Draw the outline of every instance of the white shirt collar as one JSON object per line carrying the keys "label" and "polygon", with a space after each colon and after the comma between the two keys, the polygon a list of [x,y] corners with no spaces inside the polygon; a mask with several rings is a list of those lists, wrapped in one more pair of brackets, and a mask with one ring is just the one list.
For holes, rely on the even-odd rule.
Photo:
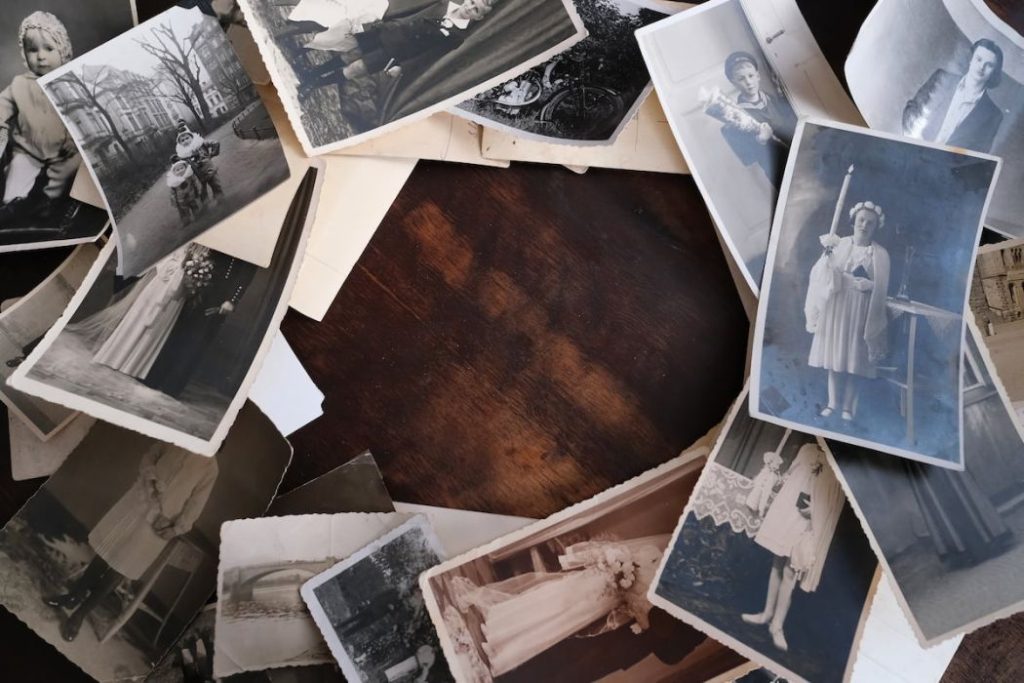
{"label": "white shirt collar", "polygon": [[985,92],[985,87],[983,86],[972,92],[968,89],[967,80],[967,76],[963,76],[957,86],[957,92],[959,95],[963,104],[975,104]]}
{"label": "white shirt collar", "polygon": [[456,27],[462,30],[467,29],[470,23],[470,20],[462,18],[455,18],[452,13],[461,8],[461,5],[449,1],[447,10],[444,19],[450,22]]}

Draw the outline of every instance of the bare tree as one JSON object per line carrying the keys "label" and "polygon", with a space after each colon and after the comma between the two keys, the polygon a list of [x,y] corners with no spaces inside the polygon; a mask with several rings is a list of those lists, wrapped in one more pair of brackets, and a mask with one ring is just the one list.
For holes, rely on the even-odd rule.
{"label": "bare tree", "polygon": [[203,131],[207,132],[211,114],[205,98],[200,77],[199,59],[195,51],[194,41],[189,37],[178,37],[170,24],[162,24],[149,30],[153,42],[137,40],[138,45],[149,54],[159,61],[158,73],[164,77],[172,87],[170,98],[183,104],[192,112]]}
{"label": "bare tree", "polygon": [[119,79],[107,79],[109,67],[105,66],[92,73],[90,78],[84,69],[81,76],[71,70],[57,78],[52,82],[68,84],[69,88],[61,92],[58,103],[67,115],[84,108],[100,115],[105,121],[110,137],[124,152],[132,164],[137,166],[138,162],[128,144],[122,135],[114,118],[104,104],[137,89],[138,85],[131,81],[123,82]]}

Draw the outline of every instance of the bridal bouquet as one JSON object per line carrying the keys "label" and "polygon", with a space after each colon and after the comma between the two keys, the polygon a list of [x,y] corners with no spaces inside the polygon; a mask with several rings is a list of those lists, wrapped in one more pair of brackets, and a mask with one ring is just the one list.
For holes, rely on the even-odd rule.
{"label": "bridal bouquet", "polygon": [[213,277],[213,264],[209,256],[208,250],[200,247],[191,249],[183,265],[185,285],[191,296],[207,286]]}
{"label": "bridal bouquet", "polygon": [[598,560],[598,567],[614,578],[616,585],[622,589],[629,589],[636,581],[636,568],[629,550],[620,546],[613,545],[605,548]]}

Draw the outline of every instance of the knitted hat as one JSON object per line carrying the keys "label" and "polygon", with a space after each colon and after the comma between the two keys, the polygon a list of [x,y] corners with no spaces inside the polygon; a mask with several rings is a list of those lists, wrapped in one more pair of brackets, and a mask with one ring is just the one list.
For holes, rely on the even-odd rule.
{"label": "knitted hat", "polygon": [[31,29],[35,29],[47,35],[54,43],[61,57],[62,63],[68,63],[73,58],[72,44],[66,28],[62,22],[54,15],[48,12],[36,11],[26,17],[22,22],[19,29],[19,43],[22,47],[22,57],[24,64],[28,67],[24,49],[26,33]]}

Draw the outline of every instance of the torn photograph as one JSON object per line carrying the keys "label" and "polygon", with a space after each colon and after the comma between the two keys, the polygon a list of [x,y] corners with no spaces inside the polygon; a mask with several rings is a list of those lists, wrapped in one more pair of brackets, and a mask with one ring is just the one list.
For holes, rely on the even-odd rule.
{"label": "torn photograph", "polygon": [[22,421],[37,439],[48,440],[74,418],[75,411],[24,393],[8,385],[7,380],[25,360],[64,311],[96,261],[99,251],[94,245],[88,244],[77,247],[53,273],[26,295],[0,313],[0,398],[12,415]]}
{"label": "torn photograph", "polygon": [[982,223],[999,173],[1000,160],[989,156],[832,122],[804,118],[796,132],[772,232],[754,335],[751,380],[751,414],[761,420],[960,471],[964,463],[961,435],[961,366],[964,316]]}
{"label": "torn photograph", "polygon": [[1014,240],[980,247],[974,272],[970,297],[970,307],[985,344],[1016,413],[1024,419],[1024,240]]}
{"label": "torn photograph", "polygon": [[425,573],[420,580],[426,602],[450,667],[457,680],[475,683],[530,681],[590,682],[604,679],[653,683],[665,680],[711,680],[743,663],[743,658],[647,602],[646,593],[669,538],[705,462],[708,450],[703,446],[586,501],[473,550]]}
{"label": "torn photograph", "polygon": [[219,527],[226,520],[262,514],[276,491],[292,454],[290,445],[252,404],[246,405],[216,458],[207,458],[110,424],[97,423],[66,461],[0,532],[0,603],[87,674],[100,681],[134,680],[148,673],[210,597],[216,586]]}
{"label": "torn photograph", "polygon": [[1024,587],[1018,578],[1024,552],[1024,436],[981,342],[977,328],[971,324],[964,347],[964,441],[969,456],[961,473],[882,456],[863,447],[827,441],[835,468],[922,643],[925,647],[960,633],[966,633],[1024,609]]}
{"label": "torn photograph", "polygon": [[586,38],[547,62],[460,103],[452,112],[486,126],[499,128],[526,139],[575,144],[605,145],[613,143],[651,88],[649,75],[633,33],[637,29],[664,18],[666,13],[653,10],[632,0],[577,0],[574,4],[588,33]]}
{"label": "torn photograph", "polygon": [[1005,166],[985,224],[1011,237],[1024,237],[1024,194],[1018,191],[1024,182],[1024,37],[993,14],[983,0],[880,0],[863,23],[845,65],[845,74],[853,97],[870,127],[945,145],[999,155]]}
{"label": "torn photograph", "polygon": [[271,668],[331,663],[334,659],[303,601],[299,591],[303,584],[409,520],[411,515],[395,513],[341,513],[337,514],[311,514],[236,520],[224,524],[221,530],[216,637],[216,647],[213,660],[213,673],[218,678],[249,671],[259,671]]}
{"label": "torn photograph", "polygon": [[132,27],[134,23],[131,0],[6,0],[0,24],[0,202],[0,252],[66,245],[96,240],[109,222],[106,212],[71,199],[69,191],[81,161],[78,149],[60,117],[41,89],[39,79],[64,65],[76,56],[92,49]]}
{"label": "torn photograph", "polygon": [[271,505],[268,514],[278,516],[319,513],[364,512],[394,512],[395,508],[375,459],[368,450],[342,465],[278,496]]}
{"label": "torn photograph", "polygon": [[418,514],[345,560],[303,584],[301,595],[347,680],[351,683],[410,680],[431,683],[453,681],[426,608],[418,582],[419,574],[443,561],[445,554],[426,517]]}
{"label": "torn photograph", "polygon": [[652,603],[763,666],[791,680],[827,683],[848,681],[878,574],[877,560],[815,437],[754,419],[748,414],[746,389],[732,409],[674,533],[648,596]]}
{"label": "torn photograph", "polygon": [[545,61],[584,38],[586,32],[570,0],[469,0],[459,3],[442,0],[363,0],[354,3],[338,0],[238,0],[306,154],[320,154],[353,145],[459,103]]}
{"label": "torn photograph", "polygon": [[294,199],[270,267],[263,269],[192,243],[182,247],[136,278],[116,276],[113,242],[106,246],[65,313],[10,378],[11,385],[19,390],[211,457],[217,450],[258,373],[262,360],[271,347],[286,309],[315,209],[322,174],[311,168]]}
{"label": "torn photograph", "polygon": [[38,81],[69,129],[111,214],[118,243],[118,274],[134,277],[289,178],[289,172],[276,131],[267,111],[216,20],[197,9],[173,8],[45,75]]}
{"label": "torn photograph", "polygon": [[773,212],[798,116],[818,115],[841,121],[859,122],[856,110],[829,66],[793,0],[746,3],[739,0],[714,0],[637,31],[636,35],[656,89],[688,167],[725,242],[756,295],[761,282]]}

